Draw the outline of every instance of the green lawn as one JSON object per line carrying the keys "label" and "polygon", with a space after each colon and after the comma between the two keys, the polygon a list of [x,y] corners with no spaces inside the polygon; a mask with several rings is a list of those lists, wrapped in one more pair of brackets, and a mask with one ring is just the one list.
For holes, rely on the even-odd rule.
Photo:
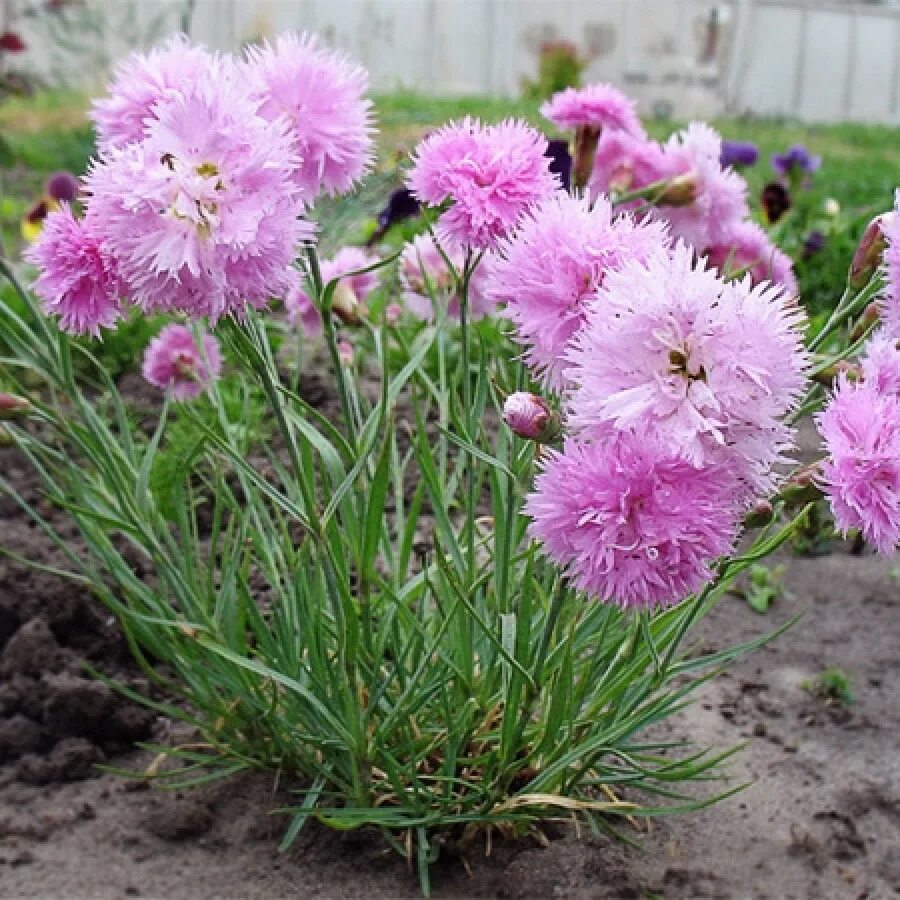
{"label": "green lawn", "polygon": [[[722,119],[713,123],[726,138],[755,141],[761,149],[760,163],[745,172],[754,198],[771,175],[769,155],[794,143],[804,143],[824,160],[810,190],[801,198],[802,218],[794,217],[794,233],[778,236],[789,251],[796,251],[803,230],[820,225],[823,199],[833,196],[843,209],[825,252],[797,267],[807,297],[820,297],[815,304],[826,302],[824,292],[832,290],[867,216],[889,207],[895,186],[900,182],[900,129],[875,126],[810,126],[768,120]],[[0,161],[0,226],[5,244],[15,253],[21,245],[19,230],[22,215],[38,199],[45,175],[60,168],[82,173],[92,150],[92,134],[85,117],[88,99],[75,93],[47,92],[28,99],[10,99],[0,106],[0,132],[7,148]],[[382,166],[391,170],[402,164],[406,152],[428,127],[468,114],[493,122],[508,116],[522,116],[543,127],[536,102],[478,98],[437,98],[405,92],[375,97],[380,131]],[[664,138],[679,126],[675,122],[651,121],[646,124],[653,137]],[[372,194],[389,188],[392,178],[368,191],[364,201],[371,202]]]}

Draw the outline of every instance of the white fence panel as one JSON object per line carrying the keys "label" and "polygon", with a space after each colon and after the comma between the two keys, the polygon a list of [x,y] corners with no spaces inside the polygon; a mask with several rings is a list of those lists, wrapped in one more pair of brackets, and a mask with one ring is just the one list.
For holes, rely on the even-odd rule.
{"label": "white fence panel", "polygon": [[[683,118],[728,112],[795,117],[805,121],[855,120],[900,124],[900,6],[797,0],[353,0],[85,0],[58,17],[22,20],[30,51],[24,61],[31,70],[52,81],[94,85],[111,62],[132,47],[149,45],[189,20],[192,36],[220,49],[237,49],[244,43],[287,30],[313,29],[368,67],[374,90],[387,91],[402,87],[442,95],[477,94],[516,96],[525,80],[536,76],[540,44],[548,40],[570,40],[589,61],[587,78],[616,82],[637,98],[644,113],[667,113]],[[0,0],[0,10],[10,22],[23,0]]]}

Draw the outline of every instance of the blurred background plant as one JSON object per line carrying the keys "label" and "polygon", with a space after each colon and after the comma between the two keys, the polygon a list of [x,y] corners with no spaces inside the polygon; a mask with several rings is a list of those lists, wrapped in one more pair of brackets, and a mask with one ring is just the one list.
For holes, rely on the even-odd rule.
{"label": "blurred background plant", "polygon": [[555,93],[570,87],[580,87],[582,83],[582,76],[589,62],[587,56],[582,56],[575,44],[566,40],[557,39],[542,41],[538,50],[538,75],[536,80],[524,80],[523,85],[523,96],[529,100],[544,101]]}

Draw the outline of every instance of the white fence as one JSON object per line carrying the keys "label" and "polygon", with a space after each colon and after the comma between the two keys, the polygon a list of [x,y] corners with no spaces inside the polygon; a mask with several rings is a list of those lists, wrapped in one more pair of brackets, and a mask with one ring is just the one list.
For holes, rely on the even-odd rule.
{"label": "white fence", "polygon": [[[312,29],[368,66],[376,91],[402,87],[437,94],[517,95],[524,79],[535,77],[539,45],[545,40],[568,39],[590,58],[588,78],[614,81],[638,98],[644,113],[669,113],[681,117],[714,115],[721,112],[790,116],[806,121],[866,121],[900,124],[900,6],[807,0],[411,0],[86,0],[86,4],[61,13],[51,27],[35,18],[26,22],[32,68],[57,76],[83,78],[102,69],[131,46],[149,43],[188,23],[193,37],[225,50],[286,29]],[[2,0],[9,16],[30,0]]]}

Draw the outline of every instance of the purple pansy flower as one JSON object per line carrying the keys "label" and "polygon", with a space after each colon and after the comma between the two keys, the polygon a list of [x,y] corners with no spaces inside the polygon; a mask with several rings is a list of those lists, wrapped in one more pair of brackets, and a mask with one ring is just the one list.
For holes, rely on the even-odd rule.
{"label": "purple pansy flower", "polygon": [[732,141],[724,140],[721,147],[720,162],[723,167],[748,167],[753,165],[757,162],[759,155],[758,147],[751,142]]}

